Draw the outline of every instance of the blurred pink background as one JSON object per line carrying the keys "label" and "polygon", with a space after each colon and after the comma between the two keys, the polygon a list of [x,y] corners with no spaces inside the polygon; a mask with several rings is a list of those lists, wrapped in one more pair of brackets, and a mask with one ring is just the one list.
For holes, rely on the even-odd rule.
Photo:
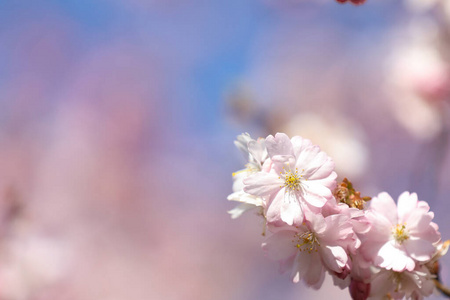
{"label": "blurred pink background", "polygon": [[[248,132],[255,137],[281,132],[309,137],[335,159],[340,180],[348,176],[364,195],[374,196],[384,190],[395,197],[405,190],[418,193],[420,199],[429,201],[444,239],[449,239],[450,158],[448,144],[449,57],[442,55],[450,44],[440,30],[449,24],[441,21],[432,6],[417,8],[411,1],[369,0],[364,6],[340,5],[331,0],[207,0],[100,0],[5,1],[0,4],[0,228],[0,300],[15,300],[216,299],[322,299],[332,293],[339,299],[349,299],[349,295],[328,283],[318,292],[290,282],[288,276],[278,274],[276,263],[265,258],[260,246],[263,239],[257,217],[250,214],[233,221],[227,213],[235,204],[225,201],[232,184],[231,173],[241,168],[244,162],[232,143],[238,133]],[[405,52],[415,48],[420,40],[437,52],[436,67],[423,72],[420,62],[428,66],[429,55],[409,57]],[[442,259],[442,280],[450,284],[450,258]]]}

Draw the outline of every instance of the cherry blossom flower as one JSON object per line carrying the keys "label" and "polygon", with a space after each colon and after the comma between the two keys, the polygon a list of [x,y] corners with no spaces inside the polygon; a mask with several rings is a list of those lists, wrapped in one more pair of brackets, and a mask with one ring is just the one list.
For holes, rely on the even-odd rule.
{"label": "cherry blossom flower", "polygon": [[434,215],[425,201],[419,201],[415,193],[403,192],[398,199],[398,205],[385,191],[372,199],[361,195],[346,177],[337,188],[334,161],[309,140],[296,136],[290,139],[286,134],[278,133],[274,136],[269,135],[265,140],[254,141],[248,134],[239,136],[236,145],[248,159],[247,168],[234,174],[233,193],[227,198],[242,203],[230,212],[234,218],[251,208],[259,208],[259,212],[264,218],[264,223],[271,234],[262,245],[267,256],[279,262],[281,273],[290,270],[290,278],[295,283],[301,280],[307,285],[318,290],[324,281],[327,271],[332,277],[334,284],[342,289],[348,288],[353,300],[382,299],[421,299],[430,295],[435,287],[445,293],[446,289],[439,281],[439,259],[448,251],[450,240],[442,244],[437,225],[432,222]]}
{"label": "cherry blossom flower", "polygon": [[433,277],[429,272],[427,268],[423,266],[418,266],[415,270],[399,272],[384,269],[380,270],[374,277],[371,283],[370,294],[369,299],[380,299],[387,296],[389,294],[390,299],[402,299],[405,297],[409,299],[423,299],[423,297],[431,295],[434,289]]}
{"label": "cherry blossom flower", "polygon": [[314,214],[307,211],[307,217],[305,223],[299,226],[286,226],[282,228],[277,228],[276,232],[268,238],[262,246],[269,257],[282,263],[291,265],[291,277],[293,282],[297,282],[301,279],[308,285],[314,288],[319,288],[324,280],[325,270],[332,272],[339,273],[343,272],[348,260],[348,256],[346,250],[351,240],[352,230],[352,226],[346,215],[333,215],[325,218],[319,214]]}
{"label": "cherry blossom flower", "polygon": [[416,262],[425,262],[431,259],[436,250],[435,243],[440,240],[440,234],[437,225],[431,221],[435,215],[429,211],[429,207],[427,203],[423,201],[419,201],[415,193],[411,194],[407,192],[402,193],[399,197],[397,206],[389,194],[383,192],[371,200],[371,207],[366,216],[371,224],[370,230],[364,235],[362,245],[360,249],[363,256],[367,259],[372,261],[376,266],[399,272],[406,270],[411,271],[417,266]]}
{"label": "cherry blossom flower", "polygon": [[244,179],[244,191],[250,194],[268,199],[268,207],[266,215],[268,222],[276,222],[281,220],[289,225],[302,223],[304,216],[304,208],[308,205],[318,208],[323,207],[328,200],[333,198],[332,191],[336,185],[336,174],[334,170],[334,162],[318,146],[314,146],[310,140],[297,136],[290,139],[286,134],[278,133],[273,138],[272,134],[266,138],[266,147],[271,161],[270,169],[255,173]]}
{"label": "cherry blossom flower", "polygon": [[252,139],[248,133],[245,133],[238,136],[235,142],[236,147],[243,153],[247,161],[246,168],[233,173],[233,193],[227,197],[227,200],[241,202],[233,210],[228,211],[233,219],[238,217],[247,211],[256,208],[260,208],[259,214],[263,214],[264,203],[263,198],[249,194],[243,191],[244,185],[243,180],[251,174],[262,170],[262,166],[268,157],[264,139],[260,139],[256,140]]}

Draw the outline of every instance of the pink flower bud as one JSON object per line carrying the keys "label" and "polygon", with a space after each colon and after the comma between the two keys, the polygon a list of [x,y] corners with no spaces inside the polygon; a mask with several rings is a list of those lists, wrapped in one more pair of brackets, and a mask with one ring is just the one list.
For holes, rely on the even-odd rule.
{"label": "pink flower bud", "polygon": [[351,296],[353,300],[365,300],[368,298],[370,291],[370,283],[365,283],[363,282],[352,278],[349,288],[349,291]]}

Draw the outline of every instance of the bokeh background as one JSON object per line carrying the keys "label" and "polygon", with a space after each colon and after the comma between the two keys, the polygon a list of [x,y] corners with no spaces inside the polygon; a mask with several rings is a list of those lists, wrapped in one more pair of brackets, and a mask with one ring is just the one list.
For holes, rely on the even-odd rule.
{"label": "bokeh background", "polygon": [[[448,145],[449,57],[450,8],[441,0],[414,1],[370,0],[364,6],[341,5],[331,0],[52,0],[6,1],[0,1],[0,300],[121,300],[322,299],[332,294],[335,299],[350,299],[346,291],[341,291],[328,281],[320,291],[313,291],[279,274],[276,263],[266,259],[259,246],[263,240],[259,219],[251,213],[233,221],[227,213],[235,204],[225,200],[232,187],[231,173],[242,168],[244,160],[232,142],[239,133],[248,132],[255,137],[281,132],[303,135],[319,145],[335,159],[340,180],[347,176],[364,195],[373,196],[385,190],[395,197],[405,190],[418,193],[420,199],[429,201],[444,239],[450,239],[450,158]],[[442,259],[442,280],[450,284],[450,258]]]}

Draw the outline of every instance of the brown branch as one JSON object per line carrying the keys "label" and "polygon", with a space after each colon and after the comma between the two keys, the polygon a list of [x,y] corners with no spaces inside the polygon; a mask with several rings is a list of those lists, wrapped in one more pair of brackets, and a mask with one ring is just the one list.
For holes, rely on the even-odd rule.
{"label": "brown branch", "polygon": [[441,283],[438,279],[435,279],[433,280],[437,289],[444,295],[449,298],[450,298],[450,288],[447,287]]}

